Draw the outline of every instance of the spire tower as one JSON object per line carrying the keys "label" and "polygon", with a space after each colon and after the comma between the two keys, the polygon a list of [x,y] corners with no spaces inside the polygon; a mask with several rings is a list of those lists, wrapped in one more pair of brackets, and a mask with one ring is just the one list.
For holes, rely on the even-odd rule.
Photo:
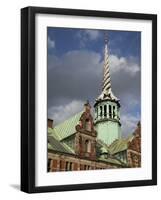
{"label": "spire tower", "polygon": [[102,91],[100,95],[96,100],[94,107],[95,107],[95,125],[98,135],[98,139],[102,140],[103,141],[108,145],[109,145],[115,140],[120,138],[121,136],[121,132],[120,113],[120,106],[119,99],[113,94],[111,85],[110,70],[109,56],[108,49],[108,40],[107,33],[105,33],[105,42],[104,57],[103,74]]}
{"label": "spire tower", "polygon": [[106,31],[105,34],[105,42],[104,57],[103,75],[102,91],[101,95],[95,100],[112,99],[118,101],[120,100],[113,94],[111,87],[110,69],[109,59],[108,46],[108,36]]}
{"label": "spire tower", "polygon": [[108,42],[107,33],[105,33],[105,44],[104,57],[104,61],[103,76],[103,84],[102,91],[107,91],[108,93],[109,89],[111,89],[111,85],[110,74],[109,63],[108,48]]}

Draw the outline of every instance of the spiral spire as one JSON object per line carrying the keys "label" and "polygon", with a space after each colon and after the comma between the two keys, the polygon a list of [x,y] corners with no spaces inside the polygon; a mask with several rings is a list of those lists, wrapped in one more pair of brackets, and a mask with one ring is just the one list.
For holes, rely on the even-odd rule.
{"label": "spiral spire", "polygon": [[112,91],[111,86],[110,70],[109,58],[108,45],[108,36],[106,31],[105,36],[105,43],[104,58],[103,74],[102,92],[101,94],[96,100],[110,99],[114,100],[119,101],[116,96],[115,97]]}
{"label": "spiral spire", "polygon": [[104,57],[104,61],[103,76],[103,84],[102,91],[105,91],[107,94],[108,92],[111,88],[111,84],[110,73],[109,61],[108,46],[108,37],[106,32],[105,34],[105,44]]}

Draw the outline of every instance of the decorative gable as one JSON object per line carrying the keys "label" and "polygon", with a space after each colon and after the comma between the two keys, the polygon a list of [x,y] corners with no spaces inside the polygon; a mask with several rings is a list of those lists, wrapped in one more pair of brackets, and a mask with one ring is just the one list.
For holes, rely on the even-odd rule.
{"label": "decorative gable", "polygon": [[91,107],[88,101],[84,105],[85,109],[80,118],[79,123],[75,128],[77,132],[76,134],[75,141],[75,147],[77,154],[81,157],[85,157],[91,159],[95,159],[96,155],[96,132],[94,128],[93,118],[90,112]]}

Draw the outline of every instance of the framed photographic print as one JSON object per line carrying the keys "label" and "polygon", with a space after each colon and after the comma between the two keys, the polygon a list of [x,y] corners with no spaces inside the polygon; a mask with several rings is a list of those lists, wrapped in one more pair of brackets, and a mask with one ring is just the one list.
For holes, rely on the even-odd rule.
{"label": "framed photographic print", "polygon": [[28,7],[21,10],[21,190],[29,193],[108,188],[153,185],[157,185],[157,16],[153,14],[144,14],[68,9],[33,7]]}

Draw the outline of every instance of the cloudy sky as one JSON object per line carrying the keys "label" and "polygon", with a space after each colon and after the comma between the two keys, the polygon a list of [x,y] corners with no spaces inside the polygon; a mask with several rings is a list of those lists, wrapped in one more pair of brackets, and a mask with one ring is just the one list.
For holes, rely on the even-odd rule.
{"label": "cloudy sky", "polygon": [[[101,87],[103,75],[104,38],[104,30],[74,29],[58,28],[48,27],[48,39],[47,37],[48,46],[48,117],[54,119],[54,125],[58,124],[83,109],[83,105],[86,100],[89,100],[92,106],[101,92]],[[120,99],[121,107],[121,112],[122,132],[123,136],[126,136],[134,130],[138,121],[140,120],[141,99],[140,98],[140,79],[141,71],[140,67],[141,41],[141,32],[114,31],[108,30],[108,44],[110,64],[110,70],[113,93]]]}

